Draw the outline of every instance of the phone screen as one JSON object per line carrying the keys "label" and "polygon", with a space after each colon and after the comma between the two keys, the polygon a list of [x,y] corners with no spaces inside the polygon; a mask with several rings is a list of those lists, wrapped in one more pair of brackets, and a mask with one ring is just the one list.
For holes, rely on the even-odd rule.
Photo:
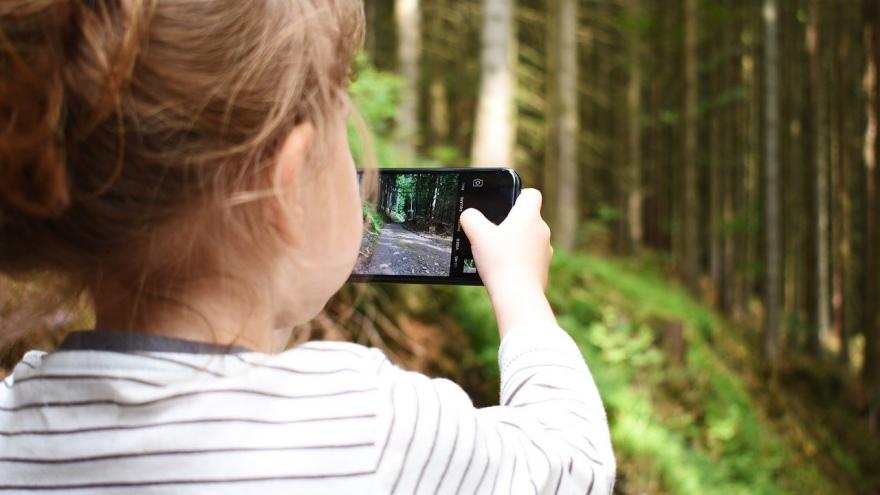
{"label": "phone screen", "polygon": [[445,283],[474,285],[481,283],[469,242],[459,224],[459,216],[466,208],[477,208],[492,222],[499,223],[508,215],[519,192],[520,182],[518,175],[511,169],[480,169],[383,169],[379,171],[377,195],[364,201],[365,230],[357,262],[352,275],[352,281],[398,282],[407,283]]}

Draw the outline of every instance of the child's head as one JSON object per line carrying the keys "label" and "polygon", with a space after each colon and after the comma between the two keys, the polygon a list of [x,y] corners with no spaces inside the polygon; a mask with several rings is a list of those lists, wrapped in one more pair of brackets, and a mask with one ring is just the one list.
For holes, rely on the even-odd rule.
{"label": "child's head", "polygon": [[[112,0],[93,2],[73,0],[3,0],[0,4],[0,272],[22,275],[50,269],[97,291],[123,293],[142,307],[218,284],[295,315],[296,322],[311,316],[346,279],[354,262],[360,237],[360,210],[355,173],[346,137],[347,85],[352,58],[363,40],[362,0]],[[289,295],[295,306],[280,300],[279,294]],[[135,326],[138,315],[127,315]]]}

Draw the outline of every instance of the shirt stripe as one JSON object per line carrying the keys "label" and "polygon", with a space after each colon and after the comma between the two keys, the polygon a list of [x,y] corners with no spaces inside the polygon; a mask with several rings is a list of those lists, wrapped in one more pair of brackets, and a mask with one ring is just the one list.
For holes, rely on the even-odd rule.
{"label": "shirt stripe", "polygon": [[103,493],[198,490],[268,493],[486,494],[518,492],[607,494],[614,488],[615,463],[601,397],[576,346],[561,329],[520,329],[507,334],[499,351],[501,406],[478,409],[460,387],[444,379],[433,379],[395,367],[379,352],[349,343],[311,342],[274,356],[241,349],[215,355],[207,345],[141,336],[131,339],[108,332],[78,335],[71,345],[53,353],[30,352],[0,388],[0,493],[81,491]]}

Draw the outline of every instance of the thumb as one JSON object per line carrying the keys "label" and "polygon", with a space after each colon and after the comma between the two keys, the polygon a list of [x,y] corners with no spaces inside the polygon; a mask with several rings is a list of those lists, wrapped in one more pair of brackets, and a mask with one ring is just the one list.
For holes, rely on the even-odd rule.
{"label": "thumb", "polygon": [[465,233],[472,244],[477,243],[491,232],[497,226],[491,222],[479,211],[473,208],[469,208],[462,213],[460,217],[460,223]]}

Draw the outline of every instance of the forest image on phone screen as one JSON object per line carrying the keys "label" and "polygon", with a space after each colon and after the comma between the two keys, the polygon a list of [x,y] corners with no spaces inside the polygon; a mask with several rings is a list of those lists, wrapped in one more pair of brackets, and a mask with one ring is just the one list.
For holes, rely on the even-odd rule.
{"label": "forest image on phone screen", "polygon": [[457,205],[458,174],[416,173],[400,173],[396,174],[382,174],[379,179],[379,190],[374,202],[365,202],[363,207],[367,225],[354,273],[365,275],[391,275],[439,277],[450,276],[453,236],[455,230],[458,210]]}

